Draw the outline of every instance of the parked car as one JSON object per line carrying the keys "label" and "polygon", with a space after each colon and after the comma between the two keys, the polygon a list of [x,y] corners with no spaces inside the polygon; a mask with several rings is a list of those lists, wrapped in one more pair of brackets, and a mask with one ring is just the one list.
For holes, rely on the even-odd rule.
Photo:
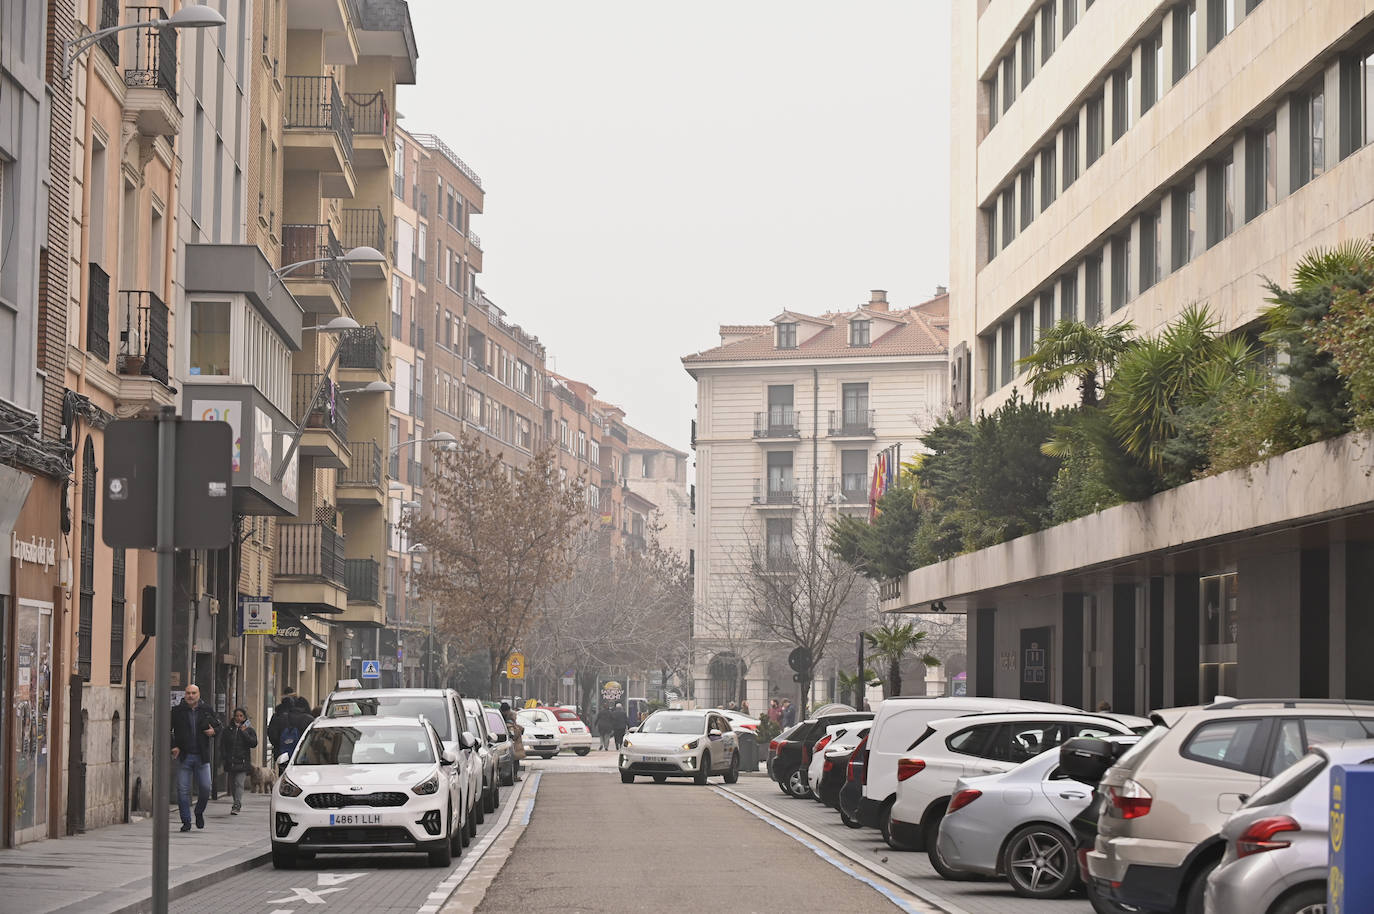
{"label": "parked car", "polygon": [[[1026,898],[1060,898],[1081,884],[1071,821],[1090,804],[1094,786],[1072,779],[1060,763],[1060,747],[1053,747],[1001,774],[958,778],[938,830],[938,854],[945,865],[963,873],[1006,877],[1014,892]],[[1108,741],[1137,742],[1138,736],[1107,736]]]}
{"label": "parked car", "polygon": [[898,762],[924,733],[930,721],[973,713],[1033,711],[1083,712],[1077,709],[1035,701],[961,696],[942,697],[895,697],[883,701],[874,717],[862,769],[864,779],[857,817],[863,825],[880,829],[885,839],[891,841],[890,828],[892,809],[897,797]]}
{"label": "parked car", "polygon": [[863,827],[858,817],[863,795],[864,768],[868,757],[867,745],[872,734],[871,727],[869,733],[863,737],[851,753],[845,766],[845,780],[840,790],[838,801],[838,807],[842,823],[847,827],[856,829]]}
{"label": "parked car", "polygon": [[480,801],[477,805],[475,823],[480,824],[484,821],[485,813],[494,812],[499,805],[499,779],[496,767],[496,757],[491,748],[490,732],[482,703],[475,699],[461,699],[467,722],[467,728],[476,738],[481,773],[480,786]]}
{"label": "parked car", "polygon": [[765,767],[769,778],[776,781],[773,771],[773,764],[779,750],[803,724],[799,723],[782,729],[777,736],[770,740]]}
{"label": "parked car", "polygon": [[500,782],[504,786],[514,785],[515,763],[514,747],[503,716],[498,708],[484,707],[484,712],[491,737],[492,750],[495,755]]}
{"label": "parked car", "polygon": [[[307,727],[271,794],[269,824],[273,866],[285,870],[320,853],[425,852],[432,866],[448,866],[464,844],[463,800],[451,771],[459,765],[456,752],[444,748],[438,732],[429,719],[371,717],[320,718]],[[463,734],[459,741],[468,743],[471,734]]]}
{"label": "parked car", "polygon": [[866,722],[852,722],[832,729],[836,731],[828,742],[823,738],[813,751],[813,758],[808,777],[814,797],[823,804],[838,809],[840,792],[844,784],[847,765],[854,750],[869,731],[870,725]]}
{"label": "parked car", "polygon": [[668,777],[692,777],[697,784],[705,784],[710,776],[721,774],[727,784],[738,781],[740,762],[736,735],[724,718],[712,711],[657,710],[627,734],[617,759],[622,783],[632,783],[637,775],[650,775],[656,783],[664,783]]}
{"label": "parked car", "polygon": [[1088,870],[1096,890],[1111,902],[1148,911],[1202,913],[1208,875],[1221,861],[1227,844],[1220,832],[1227,818],[1270,779],[1301,757],[1310,744],[1374,737],[1374,702],[1303,699],[1224,699],[1205,706],[1161,710],[1151,716],[1158,725],[1108,770],[1101,783],[1105,801],[1094,849],[1088,853]]}
{"label": "parked car", "polygon": [[1079,879],[1095,914],[1134,914],[1134,909],[1127,909],[1102,897],[1088,873],[1087,855],[1094,845],[1097,833],[1097,824],[1104,806],[1103,793],[1097,788],[1106,772],[1117,760],[1139,743],[1139,739],[1115,738],[1108,740],[1084,737],[1069,740],[1059,747],[1060,767],[1069,777],[1093,788],[1089,804],[1071,820],[1070,825],[1074,836]]}
{"label": "parked car", "polygon": [[351,687],[338,689],[328,695],[320,715],[329,719],[383,716],[425,718],[435,727],[445,748],[454,752],[459,758],[454,776],[460,783],[464,814],[463,845],[467,845],[475,835],[478,811],[481,801],[482,770],[483,764],[475,733],[470,741],[461,740],[462,733],[469,732],[466,712],[460,708],[461,700],[455,690],[443,688],[430,689],[416,688],[362,689],[360,683],[345,681],[339,684]]}
{"label": "parked car", "polygon": [[[967,878],[967,874],[949,866],[940,855],[937,839],[940,822],[946,813],[958,778],[965,774],[1001,774],[1073,737],[1132,734],[1128,726],[1105,716],[1084,713],[1042,712],[1016,712],[1000,714],[977,714],[932,721],[908,753],[899,760],[897,798],[891,811],[888,843],[899,849],[925,850],[933,867],[945,878]],[[1066,841],[1066,852],[1072,846]]]}
{"label": "parked car", "polygon": [[709,709],[725,718],[735,730],[744,730],[756,731],[760,723],[759,719],[739,711],[726,709]]}
{"label": "parked car", "polygon": [[1332,765],[1374,765],[1374,740],[1365,739],[1315,745],[1303,757],[1272,779],[1227,820],[1220,833],[1227,843],[1221,864],[1209,875],[1205,896],[1205,909],[1213,914],[1322,914],[1326,911],[1330,812],[1330,769]]}
{"label": "parked car", "polygon": [[533,710],[545,712],[554,716],[552,723],[559,734],[560,750],[572,750],[577,756],[586,756],[591,750],[593,741],[590,730],[577,714],[575,709],[560,707],[544,707]]}
{"label": "parked car", "polygon": [[822,739],[828,726],[861,720],[867,721],[872,719],[873,713],[849,710],[806,719],[785,741],[781,742],[773,762],[773,777],[788,795],[797,798],[804,798],[810,795],[811,790],[807,774],[815,743]]}
{"label": "parked car", "polygon": [[526,753],[548,759],[555,757],[561,750],[561,741],[555,725],[553,714],[539,709],[523,709],[517,712],[517,722],[525,728],[522,740]]}

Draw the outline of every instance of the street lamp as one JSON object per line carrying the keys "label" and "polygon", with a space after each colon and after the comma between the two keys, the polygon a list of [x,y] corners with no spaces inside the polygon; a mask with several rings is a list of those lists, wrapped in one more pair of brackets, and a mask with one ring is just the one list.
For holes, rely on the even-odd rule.
{"label": "street lamp", "polygon": [[202,5],[186,5],[168,18],[143,21],[101,29],[84,36],[67,40],[64,44],[62,69],[64,80],[69,81],[76,58],[104,37],[122,31],[132,29],[157,29],[168,28],[176,30],[221,27],[227,25],[224,17],[213,8]]}
{"label": "street lamp", "polygon": [[431,436],[401,442],[389,448],[389,454],[395,454],[405,447],[412,445],[424,443],[439,443],[441,450],[450,451],[457,449],[458,439],[452,434],[445,431],[440,431]]}
{"label": "street lamp", "polygon": [[[339,340],[329,361],[323,370],[310,402],[292,436],[292,440],[273,476],[273,484],[280,481],[298,448],[310,416],[314,411],[329,381],[330,373],[342,350],[342,340]],[[358,322],[349,316],[337,316],[324,325],[319,325],[304,329],[327,333],[339,333],[360,328]]]}
{"label": "street lamp", "polygon": [[[370,246],[357,246],[348,250],[342,254],[308,259],[291,263],[272,271],[272,275],[278,279],[284,278],[293,271],[302,267],[320,263],[344,263],[351,264],[386,263],[386,257],[378,250]],[[268,288],[268,298],[272,298],[273,286],[270,282]]]}

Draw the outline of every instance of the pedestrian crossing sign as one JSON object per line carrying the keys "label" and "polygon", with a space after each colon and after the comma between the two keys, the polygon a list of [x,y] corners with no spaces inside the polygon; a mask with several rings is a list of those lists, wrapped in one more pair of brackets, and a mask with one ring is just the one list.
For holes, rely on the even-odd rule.
{"label": "pedestrian crossing sign", "polygon": [[378,660],[362,660],[361,678],[366,679],[380,679],[380,665]]}

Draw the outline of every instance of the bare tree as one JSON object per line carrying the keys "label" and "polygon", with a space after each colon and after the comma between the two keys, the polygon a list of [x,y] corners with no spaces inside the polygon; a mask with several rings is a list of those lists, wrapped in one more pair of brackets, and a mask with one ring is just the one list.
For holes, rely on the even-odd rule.
{"label": "bare tree", "polygon": [[731,701],[741,701],[747,698],[745,685],[748,672],[757,664],[765,660],[770,647],[762,640],[750,608],[742,598],[742,594],[727,591],[713,595],[712,599],[694,609],[692,630],[694,643],[697,649],[708,651],[713,655],[707,661],[708,670],[728,670],[731,684],[724,695],[710,695],[708,701],[722,705]]}
{"label": "bare tree", "polygon": [[436,627],[454,642],[488,655],[490,695],[498,695],[502,663],[530,631],[544,605],[549,589],[565,579],[571,570],[569,546],[585,519],[581,481],[560,481],[551,449],[538,452],[525,467],[508,467],[499,453],[490,452],[465,434],[453,451],[439,453],[437,471],[428,483],[434,511],[404,522],[412,541],[424,543],[428,550],[423,567],[412,574],[423,591],[434,602]]}

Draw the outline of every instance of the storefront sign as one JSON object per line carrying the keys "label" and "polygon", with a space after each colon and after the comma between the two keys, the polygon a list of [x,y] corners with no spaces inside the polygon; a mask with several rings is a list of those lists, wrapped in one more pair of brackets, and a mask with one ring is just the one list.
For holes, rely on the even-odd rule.
{"label": "storefront sign", "polygon": [[19,567],[23,569],[25,562],[43,566],[45,573],[56,564],[55,553],[55,539],[50,539],[34,536],[27,541],[20,540],[17,533],[11,531],[12,557],[19,561]]}
{"label": "storefront sign", "polygon": [[270,636],[273,643],[285,647],[289,647],[301,644],[306,641],[306,629],[300,619],[293,614],[277,613],[277,632]]}
{"label": "storefront sign", "polygon": [[625,693],[624,687],[618,681],[612,680],[607,680],[602,683],[600,690],[601,698],[602,702],[618,702],[623,700]]}
{"label": "storefront sign", "polygon": [[241,420],[242,404],[235,400],[199,400],[191,402],[191,418],[200,421],[222,421],[227,423],[232,431],[231,465],[234,472],[239,472],[241,465]]}
{"label": "storefront sign", "polygon": [[272,602],[269,598],[240,595],[239,600],[239,609],[240,631],[244,634],[260,634],[273,635],[277,633],[277,621]]}

